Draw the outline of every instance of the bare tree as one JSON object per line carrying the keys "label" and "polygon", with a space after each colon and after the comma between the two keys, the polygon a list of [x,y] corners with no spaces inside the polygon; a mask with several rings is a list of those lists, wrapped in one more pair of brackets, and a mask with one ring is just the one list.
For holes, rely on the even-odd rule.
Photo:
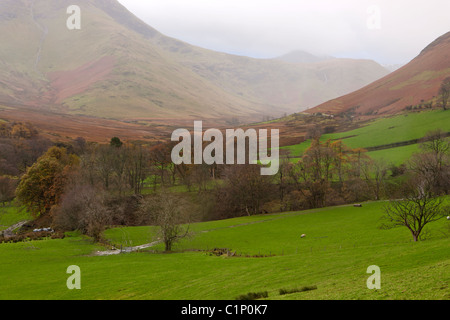
{"label": "bare tree", "polygon": [[388,170],[388,164],[383,160],[368,160],[362,162],[361,171],[365,181],[370,191],[371,190],[375,200],[380,200],[384,192],[384,185]]}
{"label": "bare tree", "polygon": [[[169,169],[174,165],[171,159],[171,144],[159,144],[161,145],[154,146],[151,150],[151,158],[150,160],[153,166],[153,171],[154,177],[159,176],[160,180],[160,185],[164,187],[164,186],[173,182],[169,177],[167,177]],[[155,182],[155,190],[156,188],[156,179]]]}
{"label": "bare tree", "polygon": [[426,183],[422,182],[405,198],[401,200],[394,200],[384,207],[385,214],[384,218],[388,222],[383,225],[384,228],[390,228],[398,226],[403,226],[409,229],[415,242],[419,240],[425,226],[430,223],[438,220],[444,217],[446,210],[443,205],[443,199],[440,197],[435,197],[426,187]]}
{"label": "bare tree", "polygon": [[128,178],[128,182],[130,186],[134,191],[135,195],[140,195],[144,186],[144,183],[150,170],[150,165],[149,153],[147,149],[140,145],[132,145],[128,147],[127,146],[126,151],[128,155],[128,160],[126,164],[126,170]]}
{"label": "bare tree", "polygon": [[262,176],[260,173],[260,167],[257,165],[246,164],[244,165],[238,165],[230,166],[226,168],[224,185],[217,189],[217,196],[219,205],[218,211],[221,211],[221,217],[248,215],[248,216],[262,213],[262,207],[273,191],[272,176]]}
{"label": "bare tree", "polygon": [[289,158],[282,158],[279,165],[279,170],[276,176],[276,184],[278,185],[278,189],[280,204],[280,211],[285,211],[287,208],[287,204],[285,200],[287,194],[288,194],[289,190],[289,186],[288,182],[289,178],[289,171],[292,164],[290,163]]}
{"label": "bare tree", "polygon": [[158,234],[159,238],[164,242],[166,252],[172,251],[173,245],[177,242],[189,235],[189,228],[191,211],[188,203],[182,197],[164,190],[160,193],[147,199],[143,202],[142,208],[143,212],[149,215],[154,224],[159,227]]}
{"label": "bare tree", "polygon": [[4,206],[6,202],[7,202],[11,203],[13,199],[14,201],[15,195],[15,189],[17,185],[17,181],[14,180],[7,177],[0,177],[0,203]]}
{"label": "bare tree", "polygon": [[413,155],[409,163],[410,169],[416,176],[420,176],[423,181],[426,181],[433,192],[439,194],[444,193],[448,193],[450,188],[450,141],[446,133],[441,130],[437,130],[427,133],[420,145],[422,152]]}
{"label": "bare tree", "polygon": [[61,203],[53,212],[54,219],[53,221],[55,229],[68,230],[78,230],[84,234],[93,237],[94,241],[98,242],[101,238],[103,232],[106,226],[111,223],[111,215],[106,204],[106,195],[90,185],[75,184],[66,189],[65,195],[62,199]]}
{"label": "bare tree", "polygon": [[198,188],[198,192],[206,191],[208,187],[208,184],[211,179],[211,175],[209,166],[205,164],[200,164],[202,165],[195,165],[192,169],[191,180]]}
{"label": "bare tree", "polygon": [[439,90],[438,94],[440,95],[440,100],[443,108],[445,111],[450,97],[450,77],[448,77],[444,79]]}
{"label": "bare tree", "polygon": [[333,177],[335,158],[336,154],[331,145],[331,141],[321,142],[317,139],[314,139],[302,158],[294,165],[290,169],[288,174],[297,191],[301,194],[304,199],[307,208],[316,208],[325,206],[327,194],[330,187],[330,181]]}

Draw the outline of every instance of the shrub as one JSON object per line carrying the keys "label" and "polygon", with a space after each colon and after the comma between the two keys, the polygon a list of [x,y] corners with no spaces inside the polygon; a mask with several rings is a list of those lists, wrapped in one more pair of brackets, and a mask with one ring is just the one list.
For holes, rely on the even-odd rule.
{"label": "shrub", "polygon": [[305,286],[300,288],[286,289],[280,289],[279,292],[280,295],[292,294],[293,293],[309,291],[316,290],[317,288],[317,286]]}
{"label": "shrub", "polygon": [[237,300],[254,300],[262,298],[267,298],[268,296],[268,292],[266,291],[262,292],[252,292],[248,293],[245,295],[240,295],[240,296],[235,299]]}

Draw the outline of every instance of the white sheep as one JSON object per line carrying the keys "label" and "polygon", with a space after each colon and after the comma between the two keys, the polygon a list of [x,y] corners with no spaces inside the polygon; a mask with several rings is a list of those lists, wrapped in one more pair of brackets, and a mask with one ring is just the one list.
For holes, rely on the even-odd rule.
{"label": "white sheep", "polygon": [[306,234],[302,234],[301,237],[301,238],[305,238],[306,236]]}

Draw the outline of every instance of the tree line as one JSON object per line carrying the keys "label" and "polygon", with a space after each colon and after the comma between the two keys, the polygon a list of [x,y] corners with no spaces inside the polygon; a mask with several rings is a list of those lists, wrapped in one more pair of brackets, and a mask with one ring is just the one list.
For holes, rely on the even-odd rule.
{"label": "tree line", "polygon": [[[430,200],[450,192],[450,181],[449,140],[442,131],[438,130],[428,134],[420,144],[421,151],[413,156],[406,164],[399,166],[390,165],[384,161],[371,159],[365,150],[348,148],[341,140],[322,141],[319,134],[311,136],[311,145],[300,159],[294,161],[287,156],[280,159],[279,173],[274,176],[261,176],[259,165],[174,165],[171,160],[172,144],[148,145],[134,142],[124,143],[118,138],[112,138],[109,144],[88,143],[81,137],[69,144],[58,144],[52,146],[24,171],[20,178],[9,186],[22,204],[39,220],[62,230],[78,230],[99,240],[105,227],[112,225],[160,225],[167,250],[180,234],[188,232],[178,227],[183,223],[219,219],[273,212],[301,210],[373,200],[409,198],[417,200],[425,194]],[[386,209],[389,222],[386,226],[401,223],[401,219],[394,219],[394,211]],[[0,180],[0,197],[7,183]]]}

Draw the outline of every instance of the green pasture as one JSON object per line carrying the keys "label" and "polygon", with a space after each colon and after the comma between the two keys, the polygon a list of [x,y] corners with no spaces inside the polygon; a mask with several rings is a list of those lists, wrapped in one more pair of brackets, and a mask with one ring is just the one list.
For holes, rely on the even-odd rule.
{"label": "green pasture", "polygon": [[18,207],[13,204],[14,205],[8,205],[2,206],[0,203],[0,231],[7,229],[10,226],[22,221],[31,220],[32,218],[28,212],[22,207]]}
{"label": "green pasture", "polygon": [[[325,141],[330,139],[335,140],[341,139],[347,147],[356,148],[364,148],[373,147],[414,140],[424,137],[428,131],[440,129],[450,133],[450,112],[442,110],[434,110],[415,113],[408,113],[391,117],[377,119],[360,128],[342,133],[324,134],[320,140]],[[417,144],[410,145],[370,152],[369,155],[376,159],[384,159],[389,163],[399,164],[407,160],[418,148]],[[310,145],[310,139],[300,144],[282,147],[281,149],[288,150],[292,158],[299,158],[306,150]]]}
{"label": "green pasture", "polygon": [[[94,256],[95,251],[108,249],[94,244],[89,238],[73,233],[64,239],[0,244],[0,299],[173,299],[177,300],[230,299],[251,292],[268,291],[270,299],[450,299],[450,254],[449,223],[445,218],[429,225],[424,241],[414,243],[406,228],[383,230],[379,228],[385,202],[363,203],[363,208],[348,206],[238,218],[194,224],[190,226],[191,236],[174,246],[174,253],[162,253],[162,245],[139,252],[107,256]],[[156,228],[150,227],[109,228],[104,235],[112,244],[126,246],[144,244],[154,240]],[[78,265],[81,270],[81,290],[70,290],[66,288],[67,268],[71,265]],[[365,284],[368,278],[367,267],[377,265],[381,270],[381,290],[369,290]],[[316,285],[316,290],[279,296],[278,289],[288,289]],[[235,257],[213,256],[206,251],[216,248],[227,248],[236,253]]]}

